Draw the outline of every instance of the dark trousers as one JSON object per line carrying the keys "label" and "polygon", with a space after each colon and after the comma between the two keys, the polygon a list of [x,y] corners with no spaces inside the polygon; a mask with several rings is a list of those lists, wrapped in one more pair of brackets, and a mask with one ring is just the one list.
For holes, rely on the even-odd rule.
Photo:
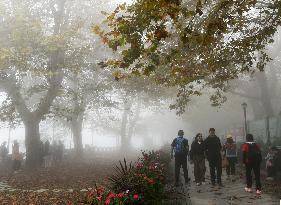
{"label": "dark trousers", "polygon": [[193,157],[194,167],[194,171],[195,181],[196,183],[200,183],[204,181],[205,179],[205,173],[206,169],[205,164],[205,159],[204,155],[196,155]]}
{"label": "dark trousers", "polygon": [[260,173],[260,163],[254,163],[252,164],[246,164],[246,179],[247,187],[250,188],[252,187],[252,170],[253,170],[255,177],[256,184],[256,188],[257,190],[261,190]]}
{"label": "dark trousers", "polygon": [[183,168],[184,176],[186,182],[188,181],[188,177],[187,160],[187,156],[183,156],[181,155],[177,156],[176,154],[175,159],[175,181],[178,182],[179,182],[179,178],[180,170],[181,166]]}
{"label": "dark trousers", "polygon": [[276,175],[276,170],[274,166],[270,166],[272,167],[267,167],[267,176],[270,177],[275,177]]}
{"label": "dark trousers", "polygon": [[236,157],[227,157],[228,163],[227,168],[226,166],[226,170],[228,177],[231,173],[231,175],[235,175],[235,169]]}
{"label": "dark trousers", "polygon": [[222,166],[222,162],[221,158],[217,158],[219,159],[213,159],[209,160],[210,173],[211,177],[211,182],[215,184],[216,178],[218,183],[221,183]]}
{"label": "dark trousers", "polygon": [[15,171],[20,169],[21,163],[21,161],[19,160],[13,160],[13,170],[15,170]]}

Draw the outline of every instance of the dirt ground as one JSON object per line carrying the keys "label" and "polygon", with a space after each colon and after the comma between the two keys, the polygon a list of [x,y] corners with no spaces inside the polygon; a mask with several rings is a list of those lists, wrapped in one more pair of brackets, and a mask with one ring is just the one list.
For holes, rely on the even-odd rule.
{"label": "dirt ground", "polygon": [[68,200],[74,201],[81,198],[87,189],[95,187],[95,184],[105,185],[108,183],[106,179],[112,174],[114,164],[118,163],[118,160],[103,160],[99,159],[92,163],[87,163],[73,164],[69,163],[50,168],[41,168],[35,171],[21,170],[17,172],[0,172],[0,204],[3,205],[57,205],[67,204]]}

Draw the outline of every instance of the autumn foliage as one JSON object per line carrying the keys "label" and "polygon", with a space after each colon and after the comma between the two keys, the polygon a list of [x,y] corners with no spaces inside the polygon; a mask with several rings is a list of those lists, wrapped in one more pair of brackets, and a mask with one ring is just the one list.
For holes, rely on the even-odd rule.
{"label": "autumn foliage", "polygon": [[279,0],[269,1],[227,1],[223,0],[209,1],[196,0],[192,1],[170,0],[137,0],[132,5],[121,4],[110,14],[105,13],[106,20],[104,25],[95,26],[93,31],[101,37],[102,41],[115,51],[121,54],[120,58],[109,59],[105,64],[118,72],[120,77],[120,71],[126,74],[147,75],[152,76],[156,82],[162,85],[178,87],[178,97],[176,103],[170,108],[177,109],[179,113],[183,113],[186,105],[192,96],[201,96],[209,87],[214,91],[210,99],[213,106],[218,106],[226,101],[224,93],[228,88],[228,82],[241,76],[241,75],[263,70],[265,65],[270,59],[266,52],[266,45],[273,42],[273,37],[281,23],[280,13],[281,9],[281,4]]}

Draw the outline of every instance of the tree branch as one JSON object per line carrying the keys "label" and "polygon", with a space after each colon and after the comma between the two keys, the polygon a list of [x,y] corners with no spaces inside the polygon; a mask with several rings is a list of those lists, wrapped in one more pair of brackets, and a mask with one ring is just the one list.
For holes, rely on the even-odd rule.
{"label": "tree branch", "polygon": [[34,111],[34,114],[40,119],[42,119],[43,116],[49,112],[51,106],[53,101],[57,96],[59,89],[60,89],[63,78],[63,73],[61,70],[56,76],[52,77],[50,81],[50,85],[47,92],[46,96],[42,99],[36,111]]}
{"label": "tree branch", "polygon": [[22,96],[15,80],[11,77],[7,77],[7,75],[3,72],[1,72],[0,75],[0,88],[2,88],[11,98],[13,102],[23,121],[27,121],[32,118],[32,114],[27,107],[25,102]]}

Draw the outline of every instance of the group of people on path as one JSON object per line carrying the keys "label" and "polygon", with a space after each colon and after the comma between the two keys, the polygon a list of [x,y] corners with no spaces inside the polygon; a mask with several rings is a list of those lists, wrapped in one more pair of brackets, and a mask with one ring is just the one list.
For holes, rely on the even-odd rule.
{"label": "group of people on path", "polygon": [[[190,180],[188,175],[187,160],[194,164],[194,174],[196,185],[199,186],[205,183],[205,174],[206,170],[205,163],[205,158],[209,163],[209,167],[212,187],[216,185],[216,183],[221,187],[223,186],[221,177],[222,175],[222,165],[226,165],[226,171],[228,178],[230,178],[235,175],[235,165],[237,162],[237,146],[232,137],[228,134],[225,144],[221,144],[220,138],[216,136],[214,128],[209,128],[209,135],[204,141],[202,134],[198,133],[191,145],[191,149],[190,150],[188,140],[184,136],[183,130],[178,130],[178,136],[173,141],[171,145],[171,158],[175,157],[175,185],[179,186],[179,180],[180,168],[183,168],[185,181],[187,184]],[[245,166],[246,183],[245,192],[252,192],[252,171],[254,172],[256,184],[256,194],[261,195],[260,169],[260,165],[262,160],[261,150],[258,144],[254,142],[253,134],[246,134],[246,142],[242,145],[243,163]]]}
{"label": "group of people on path", "polygon": [[[64,147],[63,143],[60,140],[58,143],[54,141],[54,142],[51,146],[49,141],[47,140],[44,144],[41,140],[40,143],[39,155],[40,165],[43,167],[49,167],[53,165],[54,164],[58,165],[57,164],[61,163],[63,159]],[[7,166],[11,161],[11,166],[13,170],[14,171],[18,171],[21,167],[22,162],[24,158],[24,153],[20,153],[20,146],[18,141],[16,140],[15,139],[12,145],[12,153],[10,156],[8,149],[7,142],[3,142],[0,147],[0,161],[2,166]]]}
{"label": "group of people on path", "polygon": [[50,167],[54,165],[54,164],[57,165],[63,161],[64,147],[63,143],[59,139],[59,142],[54,141],[53,144],[49,144],[51,143],[47,140],[45,143],[41,143],[41,156],[40,158],[41,166],[45,167]]}
{"label": "group of people on path", "polygon": [[[17,140],[14,140],[13,144],[12,145],[12,153],[11,157],[12,161],[12,167],[15,171],[19,170],[21,166],[21,162],[23,157],[22,153],[20,153],[19,146],[19,144]],[[8,155],[9,155],[8,146],[6,141],[2,143],[0,149],[1,165],[6,165],[10,159]]]}

